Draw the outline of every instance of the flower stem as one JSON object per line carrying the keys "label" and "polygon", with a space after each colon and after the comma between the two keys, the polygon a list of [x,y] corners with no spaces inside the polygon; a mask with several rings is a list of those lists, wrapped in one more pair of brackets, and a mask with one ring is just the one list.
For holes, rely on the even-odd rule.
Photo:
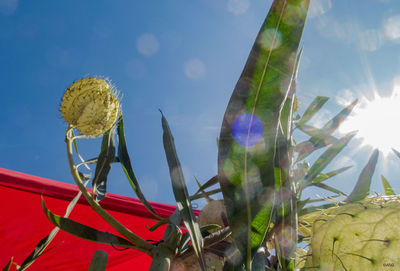
{"label": "flower stem", "polygon": [[134,244],[137,245],[137,250],[144,252],[151,256],[153,252],[153,245],[136,235],[120,223],[99,205],[99,203],[95,201],[85,187],[79,175],[77,168],[74,163],[73,156],[73,150],[72,146],[73,144],[73,140],[71,136],[71,132],[73,128],[70,124],[67,129],[66,134],[65,140],[67,148],[67,155],[71,173],[75,182],[85,198],[95,212],[100,215],[103,219],[117,231],[126,238]]}

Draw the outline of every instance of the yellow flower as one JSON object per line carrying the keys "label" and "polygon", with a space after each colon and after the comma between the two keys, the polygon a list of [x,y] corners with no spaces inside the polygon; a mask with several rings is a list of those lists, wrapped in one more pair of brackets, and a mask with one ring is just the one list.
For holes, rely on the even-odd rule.
{"label": "yellow flower", "polygon": [[84,78],[75,82],[65,91],[62,102],[61,109],[61,113],[65,121],[74,126],[83,134],[93,136],[99,135],[109,130],[117,119],[120,105],[115,89],[108,80],[104,80],[99,78]]}

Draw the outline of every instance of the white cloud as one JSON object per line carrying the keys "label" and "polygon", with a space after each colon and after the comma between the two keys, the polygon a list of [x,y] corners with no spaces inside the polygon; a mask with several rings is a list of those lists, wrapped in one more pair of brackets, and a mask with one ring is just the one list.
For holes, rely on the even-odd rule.
{"label": "white cloud", "polygon": [[359,35],[358,44],[360,49],[366,51],[374,51],[378,49],[381,46],[382,42],[382,37],[381,32],[378,31],[374,29],[369,29],[371,30],[366,30],[359,33]]}
{"label": "white cloud", "polygon": [[137,46],[137,49],[142,55],[147,56],[151,56],[158,52],[159,48],[159,43],[156,37],[152,34],[143,34],[138,38],[136,46]]}
{"label": "white cloud", "polygon": [[356,99],[356,95],[349,89],[344,89],[339,91],[338,91],[336,95],[335,94],[335,99],[338,104],[342,106],[347,106]]}
{"label": "white cloud", "polygon": [[385,37],[390,40],[395,41],[399,41],[400,39],[400,17],[398,14],[397,16],[393,16],[386,19],[383,23],[383,29]]}
{"label": "white cloud", "polygon": [[234,14],[235,15],[237,15],[245,13],[248,9],[250,5],[250,4],[249,0],[228,0],[227,7],[228,11]]}
{"label": "white cloud", "polygon": [[4,14],[5,15],[9,15],[13,14],[16,10],[18,6],[18,0],[0,0],[0,13]]}
{"label": "white cloud", "polygon": [[205,66],[203,62],[199,59],[195,58],[192,58],[184,63],[184,72],[187,77],[191,79],[195,80],[199,79],[205,75]]}
{"label": "white cloud", "polygon": [[366,51],[374,51],[380,48],[383,44],[384,39],[380,29],[365,29],[360,21],[355,19],[339,20],[331,16],[326,15],[319,17],[319,23],[317,27],[321,34],[324,37],[340,41],[344,43],[351,44],[357,46],[359,50]]}
{"label": "white cloud", "polygon": [[331,0],[314,0],[310,2],[310,6],[309,10],[310,10],[309,14],[310,18],[324,14],[330,9],[332,8],[332,4]]}

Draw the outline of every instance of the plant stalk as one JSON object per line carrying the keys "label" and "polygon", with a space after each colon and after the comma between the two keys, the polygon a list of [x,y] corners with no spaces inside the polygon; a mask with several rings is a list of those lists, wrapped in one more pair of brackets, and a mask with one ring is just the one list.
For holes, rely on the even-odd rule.
{"label": "plant stalk", "polygon": [[99,203],[95,201],[85,187],[79,175],[77,168],[74,163],[73,156],[73,149],[72,147],[73,143],[73,139],[69,136],[74,126],[68,125],[65,139],[67,150],[67,155],[71,173],[75,182],[85,198],[95,212],[99,215],[118,232],[125,237],[134,244],[138,246],[136,249],[140,251],[145,252],[152,257],[153,245],[136,235],[120,223],[99,205]]}

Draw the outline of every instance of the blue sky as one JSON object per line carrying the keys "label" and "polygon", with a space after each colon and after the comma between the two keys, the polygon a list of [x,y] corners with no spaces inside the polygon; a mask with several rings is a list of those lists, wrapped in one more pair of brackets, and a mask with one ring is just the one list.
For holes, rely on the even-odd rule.
{"label": "blue sky", "polygon": [[[0,48],[1,78],[0,120],[3,127],[0,136],[0,167],[71,183],[65,150],[64,137],[66,126],[58,109],[64,90],[74,81],[86,76],[104,76],[110,78],[122,95],[126,138],[134,169],[149,200],[174,204],[167,165],[162,144],[162,133],[159,109],[162,109],[170,124],[190,192],[196,191],[194,176],[204,182],[217,173],[217,152],[216,141],[223,115],[232,91],[241,72],[257,33],[268,11],[271,0],[116,1],[34,1],[0,0]],[[323,95],[331,98],[313,124],[321,125],[356,97],[369,96],[375,91],[387,96],[400,79],[400,2],[393,0],[333,1],[326,0],[313,0],[303,37],[304,51],[300,66],[297,90],[301,113],[316,95]],[[346,173],[328,183],[349,193],[372,150],[368,147],[358,148],[361,140],[354,140],[330,169],[345,165],[355,165]],[[396,179],[399,174],[400,160],[390,155],[384,161],[381,156],[373,182],[373,190],[382,192],[379,175],[384,173],[394,187],[400,188]],[[114,165],[109,178],[109,191],[130,196],[134,196],[119,165]],[[99,141],[79,141],[80,153],[86,158],[97,156]],[[309,195],[324,194],[313,189]]]}

